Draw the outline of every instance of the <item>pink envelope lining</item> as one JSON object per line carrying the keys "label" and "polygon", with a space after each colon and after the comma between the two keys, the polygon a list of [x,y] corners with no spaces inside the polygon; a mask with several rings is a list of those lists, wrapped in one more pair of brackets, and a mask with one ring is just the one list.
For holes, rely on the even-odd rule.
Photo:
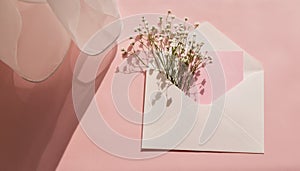
{"label": "pink envelope lining", "polygon": [[[210,56],[214,58],[214,62],[206,67],[201,73],[197,81],[193,84],[190,97],[194,99],[197,102],[201,104],[209,104],[218,98],[241,82],[243,79],[244,72],[243,53],[242,51],[220,51],[216,52],[209,52]],[[214,75],[213,72],[219,72],[220,68],[222,73],[218,75]]]}

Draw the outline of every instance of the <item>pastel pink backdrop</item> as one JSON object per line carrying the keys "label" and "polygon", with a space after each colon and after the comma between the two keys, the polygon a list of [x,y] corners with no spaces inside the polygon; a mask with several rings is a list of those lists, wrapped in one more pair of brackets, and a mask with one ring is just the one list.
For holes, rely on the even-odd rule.
{"label": "pastel pink backdrop", "polygon": [[[178,1],[172,0],[168,1],[156,0],[147,1],[133,0],[118,0],[121,16],[133,15],[139,13],[165,13],[169,8],[179,17],[188,16],[191,21],[208,21],[215,26],[253,56],[262,62],[265,70],[265,154],[251,154],[184,152],[170,152],[157,158],[148,160],[129,160],[116,157],[104,152],[91,142],[78,125],[74,114],[71,93],[72,64],[78,54],[78,49],[72,44],[64,62],[53,76],[42,83],[29,83],[23,80],[4,64],[0,62],[0,139],[0,170],[54,170],[57,166],[57,170],[179,170],[210,170],[214,171],[223,170],[300,170],[300,139],[299,132],[300,128],[299,119],[300,107],[298,98],[300,94],[299,69],[298,65],[300,61],[300,52],[298,47],[300,43],[300,25],[298,21],[300,16],[299,6],[300,2],[296,0],[251,0],[246,1],[230,0],[192,0]],[[113,110],[112,106],[107,105],[103,110],[107,119],[115,130],[130,137],[137,137],[140,133],[140,126],[127,123],[121,120]],[[109,83],[115,67],[122,59],[116,59],[102,82],[103,74],[98,79],[100,84],[98,98],[99,103],[105,104],[105,99],[101,97],[102,90],[109,89]],[[137,85],[131,89],[142,95],[143,89]],[[142,98],[134,100],[135,106],[141,106]],[[134,81],[142,83],[142,75]]]}
{"label": "pastel pink backdrop", "polygon": [[[191,21],[209,21],[215,26],[257,59],[263,63],[265,74],[265,154],[242,154],[210,153],[170,152],[160,157],[154,159],[137,161],[124,159],[113,156],[103,151],[90,141],[80,128],[76,130],[69,144],[59,165],[57,170],[98,170],[203,170],[300,170],[300,149],[299,122],[300,118],[299,114],[300,110],[298,97],[300,93],[298,76],[300,72],[298,65],[300,61],[299,55],[300,25],[298,21],[300,13],[296,7],[300,5],[299,1],[261,0],[244,1],[232,0],[217,0],[203,1],[199,0],[171,1],[154,0],[150,1],[127,0],[118,2],[122,17],[139,13],[165,13],[167,9],[172,9],[173,13],[180,17],[189,16]],[[140,127],[127,124],[113,112],[113,106],[108,106],[102,111],[106,111],[105,117],[114,129],[122,134],[132,137],[139,135]],[[107,94],[100,90],[106,89],[113,71],[111,70],[100,87],[98,96],[100,104],[105,102],[102,95]],[[141,94],[142,88],[137,87],[131,88]],[[136,80],[141,83],[142,76]],[[135,104],[141,103],[136,100]],[[113,66],[118,62],[114,61]]]}

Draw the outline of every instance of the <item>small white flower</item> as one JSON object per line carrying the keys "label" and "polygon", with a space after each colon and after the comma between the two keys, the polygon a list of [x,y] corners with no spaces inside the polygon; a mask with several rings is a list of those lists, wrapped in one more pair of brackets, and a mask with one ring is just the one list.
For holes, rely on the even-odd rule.
{"label": "small white flower", "polygon": [[177,44],[174,42],[173,42],[169,45],[172,47],[176,47]]}

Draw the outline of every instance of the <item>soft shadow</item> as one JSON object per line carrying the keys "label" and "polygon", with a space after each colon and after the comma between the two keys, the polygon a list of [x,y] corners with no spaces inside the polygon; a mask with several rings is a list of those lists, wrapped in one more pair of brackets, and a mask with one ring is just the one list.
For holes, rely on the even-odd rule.
{"label": "soft shadow", "polygon": [[263,153],[259,153],[243,152],[238,152],[222,151],[203,151],[187,150],[174,150],[158,149],[141,149],[141,152],[165,152],[182,153],[196,153],[194,154],[201,153],[208,153],[225,154],[259,154],[263,155]]}
{"label": "soft shadow", "polygon": [[[4,63],[0,62],[0,128],[0,162],[1,160],[0,170],[41,170],[46,171],[55,170],[78,124],[78,120],[75,113],[72,98],[72,85],[73,69],[71,63],[75,61],[79,51],[76,46],[72,43],[71,47],[63,62],[56,72],[51,77],[44,81],[39,83],[33,83],[24,80],[17,75],[8,67]],[[96,78],[96,87],[99,87],[109,67],[108,65]],[[116,49],[115,47],[106,58],[112,61],[115,53],[116,55]],[[87,108],[88,103],[84,104]]]}
{"label": "soft shadow", "polygon": [[[158,74],[156,75],[157,83],[156,81],[158,91],[155,93],[154,97],[151,102],[152,106],[158,101],[162,98],[163,93],[165,94],[167,99],[166,103],[166,107],[170,106],[172,102],[172,98],[168,98],[168,94],[167,91],[168,89],[172,84],[166,77],[163,73],[155,71],[155,69],[151,68],[151,64],[150,66],[151,61],[147,60],[147,57],[144,57],[147,55],[145,51],[141,53],[135,55],[140,55],[144,62],[145,63],[149,64],[150,67],[147,67],[139,60],[133,55],[127,56],[125,60],[125,63],[121,65],[117,68],[115,72],[118,73],[125,74],[142,73],[146,75],[146,71],[147,73],[148,71],[149,75]],[[146,80],[145,83],[143,84],[146,84]]]}

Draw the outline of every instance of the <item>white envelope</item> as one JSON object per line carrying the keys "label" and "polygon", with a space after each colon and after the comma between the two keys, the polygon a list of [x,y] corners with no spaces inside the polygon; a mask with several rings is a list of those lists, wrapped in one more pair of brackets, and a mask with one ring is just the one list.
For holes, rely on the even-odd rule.
{"label": "white envelope", "polygon": [[[158,84],[159,80],[157,78],[158,72],[151,73],[147,72],[146,77],[142,139],[142,150],[176,150],[199,151],[232,152],[259,153],[264,153],[264,72],[261,64],[247,53],[244,52],[244,80],[238,84],[213,103],[216,105],[210,104],[200,104],[195,102],[174,85],[170,85],[162,94],[156,93],[159,91]],[[206,22],[202,24],[199,30],[214,47],[218,51],[243,51],[242,49],[210,24]],[[212,114],[212,111],[216,111],[221,115]]]}

